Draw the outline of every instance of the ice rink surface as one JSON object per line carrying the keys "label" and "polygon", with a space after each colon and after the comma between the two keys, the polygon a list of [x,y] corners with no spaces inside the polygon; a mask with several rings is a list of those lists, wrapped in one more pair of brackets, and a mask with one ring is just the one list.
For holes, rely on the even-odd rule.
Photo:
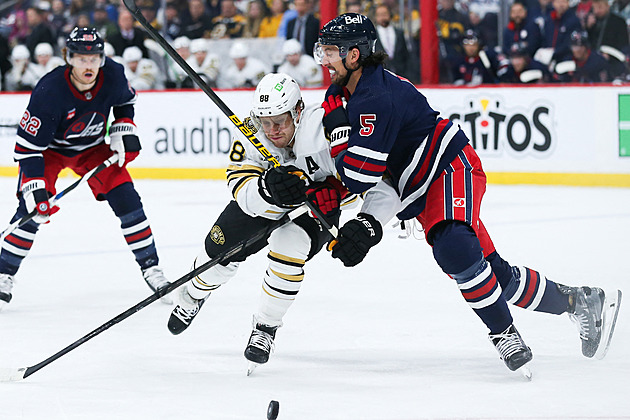
{"label": "ice rink surface", "polygon": [[[262,251],[243,264],[236,278],[213,294],[191,327],[180,336],[172,336],[165,327],[172,307],[156,302],[20,382],[0,383],[0,420],[169,419],[266,419],[266,408],[272,398],[281,402],[279,420],[336,419],[630,419],[630,274],[628,269],[630,232],[630,190],[623,189],[489,185],[481,214],[500,254],[513,264],[530,266],[560,283],[623,289],[625,295],[611,349],[603,361],[583,358],[577,331],[566,315],[558,316],[513,309],[515,324],[534,353],[532,383],[507,370],[488,340],[485,328],[462,298],[454,282],[441,272],[424,240],[398,239],[399,230],[387,227],[383,240],[360,266],[348,270],[324,251],[306,265],[306,277],[299,295],[277,335],[276,350],[269,363],[247,378],[243,351],[248,338],[266,264],[266,252]],[[63,198],[60,211],[39,232],[34,247],[18,274],[12,302],[0,313],[0,367],[32,367],[151,294],[122,237],[117,220],[106,204],[95,202],[85,185]],[[136,182],[152,226],[165,272],[173,280],[185,274],[215,219],[230,197],[223,181],[140,181]],[[15,208],[14,179],[0,178],[0,224],[6,225]],[[71,183],[70,177],[59,180],[58,190]]]}

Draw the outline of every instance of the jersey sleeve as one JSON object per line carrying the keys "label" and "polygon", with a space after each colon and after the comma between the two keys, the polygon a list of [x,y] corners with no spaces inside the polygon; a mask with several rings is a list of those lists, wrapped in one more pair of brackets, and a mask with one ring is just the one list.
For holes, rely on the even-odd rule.
{"label": "jersey sleeve", "polygon": [[266,169],[270,167],[269,163],[256,155],[258,154],[254,147],[237,139],[234,139],[229,153],[230,163],[227,169],[227,178],[228,186],[234,199],[245,214],[254,217],[262,217],[274,220],[280,219],[285,214],[287,210],[270,204],[264,200],[259,191],[258,182],[261,176]]}
{"label": "jersey sleeve", "polygon": [[387,224],[399,211],[403,207],[397,192],[387,179],[383,179],[374,187],[365,193],[363,204],[360,212],[369,214],[373,216],[383,225]]}
{"label": "jersey sleeve", "polygon": [[113,103],[113,111],[115,119],[126,118],[133,119],[135,113],[134,108],[137,98],[137,94],[134,88],[130,84],[124,73],[124,69],[122,65],[108,58],[106,60],[106,65],[111,72],[113,81],[112,85],[116,90],[116,94]]}
{"label": "jersey sleeve", "polygon": [[348,106],[348,111],[351,127],[347,150],[335,158],[337,171],[343,183],[352,193],[361,193],[375,186],[381,179],[386,169],[386,162],[400,126],[400,122],[392,113],[392,105],[386,96],[382,96],[374,98],[367,98],[358,103]]}
{"label": "jersey sleeve", "polygon": [[56,95],[44,84],[39,84],[37,89],[35,89],[31,95],[28,105],[19,123],[17,131],[17,138],[14,150],[14,160],[19,163],[25,178],[30,178],[43,177],[44,173],[44,161],[42,152],[47,149],[54,138],[54,134],[60,118],[54,107],[54,102],[47,99]]}

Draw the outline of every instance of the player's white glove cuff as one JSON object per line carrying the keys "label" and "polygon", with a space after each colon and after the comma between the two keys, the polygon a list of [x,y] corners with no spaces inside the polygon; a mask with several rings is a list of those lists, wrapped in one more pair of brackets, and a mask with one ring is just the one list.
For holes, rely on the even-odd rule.
{"label": "player's white glove cuff", "polygon": [[331,156],[334,158],[347,149],[349,137],[351,126],[342,126],[332,130],[330,136]]}
{"label": "player's white glove cuff", "polygon": [[114,153],[118,155],[118,164],[120,167],[124,166],[126,157],[125,154],[129,151],[125,144],[124,137],[130,135],[136,137],[136,127],[132,120],[125,118],[121,119],[115,120],[110,127],[109,131],[110,141],[110,148]]}

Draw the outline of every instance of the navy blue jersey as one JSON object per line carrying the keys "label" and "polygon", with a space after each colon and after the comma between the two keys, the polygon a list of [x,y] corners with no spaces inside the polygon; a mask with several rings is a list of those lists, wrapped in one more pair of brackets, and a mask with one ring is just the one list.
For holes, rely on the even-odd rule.
{"label": "navy blue jersey", "polygon": [[[29,103],[17,130],[18,137],[13,158],[20,163],[23,170],[27,167],[32,167],[37,174],[27,174],[27,176],[39,176],[39,172],[43,171],[43,161],[36,162],[42,158],[42,151],[51,149],[63,155],[72,157],[104,142],[107,121],[112,107],[116,118],[133,118],[134,114],[133,105],[136,99],[136,92],[129,84],[124,74],[123,66],[107,58],[104,65],[100,70],[93,88],[84,92],[79,92],[70,81],[70,66],[58,67],[47,74],[38,82],[31,95]],[[23,164],[29,158],[40,158],[35,160],[29,159],[28,164]]]}
{"label": "navy blue jersey", "polygon": [[[349,98],[347,107],[351,128],[347,150],[337,157],[336,168],[344,184],[352,193],[361,193],[376,185],[384,175],[389,176],[404,206],[397,216],[404,221],[420,214],[425,207],[426,193],[430,185],[468,143],[466,135],[449,121],[438,117],[439,113],[431,108],[426,99],[412,84],[385,70],[380,66],[365,68],[354,93]],[[332,85],[325,96],[340,94],[341,90],[338,86]]]}

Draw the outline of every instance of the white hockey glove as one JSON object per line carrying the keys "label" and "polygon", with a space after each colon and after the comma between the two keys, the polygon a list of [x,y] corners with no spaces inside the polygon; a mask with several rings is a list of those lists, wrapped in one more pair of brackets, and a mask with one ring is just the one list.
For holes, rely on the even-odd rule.
{"label": "white hockey glove", "polygon": [[110,141],[110,148],[114,153],[118,155],[118,164],[121,168],[126,164],[132,161],[138,156],[141,149],[140,141],[136,134],[136,127],[132,120],[127,118],[122,118],[114,121],[110,127],[109,131]]}
{"label": "white hockey glove", "polygon": [[48,193],[46,189],[46,184],[44,179],[31,179],[23,184],[21,188],[23,198],[25,203],[26,209],[29,214],[36,210],[36,214],[32,220],[39,224],[48,223],[51,215],[57,211],[58,207],[51,208],[50,206]]}

